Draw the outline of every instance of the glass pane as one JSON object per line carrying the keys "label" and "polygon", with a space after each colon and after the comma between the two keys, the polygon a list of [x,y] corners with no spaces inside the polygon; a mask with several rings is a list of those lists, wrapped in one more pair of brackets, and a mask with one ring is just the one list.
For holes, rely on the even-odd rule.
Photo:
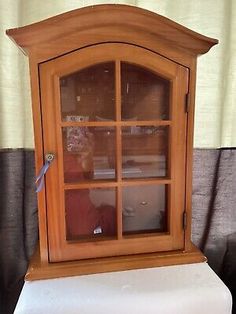
{"label": "glass pane", "polygon": [[168,153],[168,127],[142,126],[133,126],[129,127],[122,127],[122,174],[123,178],[143,178],[160,177],[164,177],[168,175],[167,163]]}
{"label": "glass pane", "polygon": [[150,186],[143,186],[123,187],[123,233],[126,234],[142,233],[147,232],[162,232],[167,231],[166,224],[166,185],[152,185]]}
{"label": "glass pane", "polygon": [[121,68],[122,96],[122,120],[152,120],[169,119],[169,104],[170,82],[142,67],[126,63],[122,63]]}
{"label": "glass pane", "polygon": [[111,63],[104,63],[89,67],[75,73],[65,76],[60,79],[61,105],[62,121],[101,121],[114,120],[115,116],[115,68],[114,63],[110,62]]}
{"label": "glass pane", "polygon": [[67,240],[82,239],[90,240],[100,239],[104,239],[104,237],[112,237],[116,236],[116,190],[113,188],[97,188],[94,189],[69,190],[65,191],[66,226],[67,228]]}
{"label": "glass pane", "polygon": [[86,180],[109,179],[116,179],[115,166],[116,163],[115,158],[115,127],[67,127],[63,129],[63,139],[64,161],[64,178],[66,183],[78,182]]}

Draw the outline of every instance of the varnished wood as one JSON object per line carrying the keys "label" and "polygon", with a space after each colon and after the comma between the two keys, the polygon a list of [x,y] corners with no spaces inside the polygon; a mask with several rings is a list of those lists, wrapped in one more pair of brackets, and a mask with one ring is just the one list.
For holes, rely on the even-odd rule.
{"label": "varnished wood", "polygon": [[122,187],[129,186],[137,186],[156,185],[171,184],[173,180],[166,178],[149,178],[147,179],[125,179],[119,182],[115,181],[99,180],[90,181],[78,183],[68,183],[64,184],[63,188],[66,190],[83,189],[103,187],[104,188],[112,188],[120,186]]}
{"label": "varnished wood", "polygon": [[42,279],[47,279],[61,277],[81,275],[88,274],[109,272],[143,268],[148,268],[162,266],[188,264],[200,262],[206,262],[206,258],[202,254],[195,246],[191,245],[191,248],[187,251],[179,251],[143,254],[128,256],[94,259],[73,262],[51,263],[47,265],[41,264],[40,260],[39,251],[36,252],[31,262],[25,277],[27,281]]}
{"label": "varnished wood", "polygon": [[123,207],[122,198],[122,189],[121,185],[118,185],[117,188],[117,198],[116,202],[117,218],[117,236],[118,240],[121,240],[123,237],[122,232],[123,234],[123,229],[122,212]]}
{"label": "varnished wood", "polygon": [[172,87],[172,108],[171,112],[172,122],[171,130],[170,153],[169,157],[170,161],[170,175],[173,182],[179,182],[176,184],[172,184],[170,188],[170,197],[169,201],[171,209],[168,214],[169,215],[168,220],[170,223],[170,230],[173,237],[173,249],[177,249],[182,246],[184,249],[184,239],[183,235],[184,231],[182,227],[182,216],[180,213],[184,210],[185,192],[185,176],[182,175],[185,173],[185,157],[186,124],[185,105],[184,99],[186,94],[187,86],[186,81],[187,69],[183,67],[179,66],[177,71],[178,73]]}
{"label": "varnished wood", "polygon": [[[71,11],[35,24],[7,31],[8,36],[29,56],[36,152],[36,167],[37,173],[44,162],[43,155],[48,152],[55,152],[55,158],[46,177],[45,187],[38,196],[40,244],[40,262],[37,257],[33,262],[26,277],[30,280],[89,273],[197,262],[205,261],[204,256],[191,244],[191,211],[194,105],[196,78],[196,56],[205,53],[219,41],[200,35],[162,16],[139,8],[122,5],[99,5]],[[115,110],[116,120],[73,122],[62,121],[60,110],[61,103],[59,78],[97,64],[112,61],[115,65]],[[116,179],[64,183],[64,171],[62,129],[68,127],[113,127],[116,131],[116,148],[108,149],[106,153],[116,157]],[[66,241],[66,216],[64,191],[93,188],[111,188],[116,190],[117,199],[116,203],[117,235],[113,237],[104,237],[99,241],[82,240]],[[169,120],[159,120],[121,121],[121,61],[142,67],[171,83]],[[123,235],[122,218],[122,187],[157,185],[166,184],[167,228],[166,232],[138,233],[127,236]],[[147,140],[141,133],[133,136],[132,147],[129,147],[129,135],[121,135],[122,127],[134,126],[161,126],[169,130],[167,163],[168,169],[166,177],[141,179],[122,179],[122,152],[128,156],[140,153],[156,154],[151,137]],[[155,137],[155,142],[159,147],[158,153],[165,153],[165,137]],[[98,133],[96,139],[100,146],[98,156],[108,147]],[[95,91],[89,104],[93,110],[99,86],[93,85]],[[185,111],[185,94],[189,94],[189,111]],[[187,212],[187,223],[185,231],[183,227],[183,212]],[[148,106],[149,99],[143,104]]]}
{"label": "varnished wood", "polygon": [[[178,80],[177,78],[178,84],[183,88],[177,88],[177,98],[175,102],[176,103],[173,121],[172,130],[176,134],[175,138],[175,142],[172,142],[172,162],[175,164],[172,167],[173,171],[171,175],[172,180],[176,180],[181,176],[182,180],[178,180],[179,184],[175,185],[173,193],[175,195],[182,195],[182,197],[175,197],[173,216],[171,218],[171,223],[174,229],[173,236],[173,248],[177,249],[179,246],[179,242],[176,240],[180,238],[179,232],[184,232],[183,227],[183,215],[179,213],[183,213],[185,209],[186,185],[185,176],[182,174],[185,173],[186,155],[186,128],[187,116],[185,110],[185,101],[186,95],[188,91],[188,69],[184,67],[178,67]],[[182,244],[184,248],[184,237]]]}
{"label": "varnished wood", "polygon": [[[121,240],[114,238],[114,240],[109,239],[107,240],[103,239],[102,241],[97,240],[84,242],[85,241],[79,241],[67,244],[65,240],[57,244],[53,239],[52,245],[54,245],[50,253],[50,260],[53,262],[69,261],[74,260],[79,260],[91,258],[103,257],[122,256],[136,254],[155,252],[172,251],[172,243],[173,239],[170,234],[149,233],[148,237],[144,235],[141,237],[124,238],[124,236]],[[54,240],[58,241],[58,237]]]}
{"label": "varnished wood", "polygon": [[64,121],[60,123],[62,127],[68,127],[72,126],[76,127],[81,127],[85,126],[90,127],[101,127],[108,126],[106,127],[119,126],[168,126],[172,124],[172,122],[168,120],[150,120],[142,121],[136,120],[138,121],[116,121],[118,122],[112,121],[108,121],[100,122],[96,121],[78,122],[64,122]]}
{"label": "varnished wood", "polygon": [[171,61],[167,58],[159,54],[156,54],[144,48],[125,43],[100,43],[102,44],[87,47],[84,49],[78,50],[46,62],[40,65],[40,68],[47,68],[47,71],[58,77],[65,76],[78,71],[84,69],[97,63],[103,63],[115,59],[130,63],[134,62],[152,71],[162,78],[168,80],[174,79],[177,67],[177,64]]}
{"label": "varnished wood", "polygon": [[[175,48],[183,49],[188,54],[198,54],[207,52],[210,48],[218,42],[214,39],[206,37],[192,31],[164,17],[149,11],[132,6],[122,5],[99,5],[80,9],[65,13],[31,25],[6,31],[7,33],[23,50],[26,53],[36,49],[42,52],[42,46],[47,55],[47,59],[56,55],[60,55],[76,49],[81,48],[81,36],[87,36],[87,46],[95,43],[104,41],[104,34],[107,42],[111,37],[114,42],[118,40],[125,41],[121,36],[125,34],[126,38],[131,37],[139,32],[139,37],[144,38],[146,34],[150,34],[150,24],[152,29],[153,42],[157,41],[166,44]],[[53,56],[50,55],[50,50],[52,50]],[[47,50],[45,45],[49,45]],[[82,45],[86,46],[85,41]],[[96,31],[99,26],[99,32]],[[54,47],[54,49],[49,48]]]}
{"label": "varnished wood", "polygon": [[187,216],[187,224],[185,232],[185,246],[188,250],[191,246],[191,234],[192,212],[192,188],[193,156],[194,122],[195,100],[196,73],[196,60],[193,60],[190,73],[189,74],[189,89],[188,91],[189,95],[188,99],[189,103],[188,105],[187,124],[187,129],[186,156],[187,160],[186,165],[186,193],[185,208]]}
{"label": "varnished wood", "polygon": [[[54,166],[47,175],[50,179],[50,186],[58,186],[60,193],[60,203],[56,205],[58,197],[55,189],[50,189],[50,194],[47,195],[48,201],[48,219],[50,222],[48,226],[48,234],[50,257],[50,261],[70,260],[77,258],[81,259],[85,258],[108,255],[108,256],[126,254],[146,252],[165,250],[169,250],[173,249],[173,242],[175,249],[184,249],[184,234],[179,213],[183,210],[184,190],[184,171],[183,166],[180,171],[183,174],[175,177],[173,181],[166,179],[143,179],[121,180],[121,153],[122,149],[121,136],[121,125],[120,118],[121,104],[120,71],[119,62],[116,62],[116,104],[116,111],[118,122],[113,122],[116,127],[117,134],[116,139],[117,169],[117,187],[128,186],[138,186],[154,184],[168,184],[172,183],[176,187],[171,190],[172,198],[171,202],[168,202],[171,223],[170,226],[170,235],[157,242],[157,238],[153,236],[147,241],[139,238],[139,242],[135,244],[135,239],[111,241],[102,241],[94,243],[88,243],[84,249],[84,244],[78,243],[69,244],[65,241],[66,237],[65,230],[65,212],[63,194],[63,187],[62,183],[63,177],[62,168],[63,170],[62,158],[60,117],[58,111],[60,107],[60,103],[58,85],[59,87],[58,77],[64,76],[73,71],[82,69],[94,63],[106,62],[112,58],[138,64],[146,68],[164,78],[171,80],[173,83],[172,102],[175,109],[173,116],[184,113],[184,109],[180,110],[178,107],[184,108],[183,98],[179,97],[179,93],[185,95],[186,87],[182,77],[181,66],[172,62],[161,56],[135,46],[115,43],[117,44],[104,44],[87,48],[48,62],[40,66],[40,70],[42,83],[42,87],[49,90],[42,93],[42,105],[44,113],[44,135],[48,138],[45,142],[45,147],[47,151],[58,151],[58,157],[54,162]],[[179,163],[182,153],[181,148],[177,153],[176,146],[182,147],[182,142],[181,133],[185,136],[183,131],[185,126],[180,119],[180,123],[175,122],[175,125],[172,125],[173,131],[171,140],[173,149],[173,154],[177,155],[172,160],[171,168],[176,169],[180,166]],[[118,227],[119,239],[121,236],[121,232],[122,202],[119,200],[117,209]],[[114,187],[114,183],[110,181],[105,183],[95,182],[87,185],[87,188],[100,187],[105,186],[110,187]],[[81,188],[86,186],[85,182],[77,185],[74,184],[70,185],[66,184],[65,189]],[[136,121],[124,121],[126,126],[129,124],[134,126]],[[177,199],[182,198],[181,206],[175,204]],[[135,149],[142,145],[147,149],[145,145],[138,141]],[[150,124],[150,121],[141,121],[140,125]],[[144,138],[141,135],[136,135],[137,140]],[[166,121],[162,125],[170,125],[170,122]],[[160,121],[154,121],[157,126]],[[50,126],[56,125],[55,129]],[[124,142],[126,137],[122,137]],[[149,142],[146,139],[145,144]],[[104,122],[104,126],[108,122]],[[121,196],[121,192],[117,194]]]}
{"label": "varnished wood", "polygon": [[[41,113],[40,96],[39,84],[38,69],[37,64],[34,59],[30,59],[30,75],[31,91],[31,95],[33,114],[34,139],[35,145],[35,170],[37,175],[44,162],[44,152],[43,147],[42,128]],[[40,237],[39,237],[41,260],[42,263],[48,263],[48,250],[47,227],[46,204],[45,191],[44,187],[42,191],[37,197],[39,212],[38,210],[39,230]]]}
{"label": "varnished wood", "polygon": [[118,185],[117,183],[116,197],[117,197],[116,201],[117,232],[117,236],[118,240],[122,240],[123,236],[122,237],[123,229],[122,212],[123,208],[122,191],[122,187],[120,183],[122,182],[122,150],[121,127],[121,123],[120,125],[121,119],[121,63],[119,59],[117,59],[115,63],[115,92],[116,100],[115,104],[116,112],[116,149],[116,153],[115,151],[116,157],[116,178]]}

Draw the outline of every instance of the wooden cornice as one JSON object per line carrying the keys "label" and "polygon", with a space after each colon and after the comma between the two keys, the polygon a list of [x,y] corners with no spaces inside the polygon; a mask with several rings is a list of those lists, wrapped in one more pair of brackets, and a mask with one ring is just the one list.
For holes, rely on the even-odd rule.
{"label": "wooden cornice", "polygon": [[195,55],[206,53],[211,47],[218,43],[217,39],[210,38],[197,33],[172,21],[169,19],[152,12],[132,6],[111,4],[86,7],[67,12],[27,26],[6,30],[7,35],[23,50],[25,54],[29,54],[31,50],[35,51],[47,48],[52,50],[52,56],[48,51],[48,59],[54,55],[60,55],[87,45],[96,44],[100,42],[119,41],[124,41],[124,30],[127,34],[128,38],[133,39],[133,44],[139,44],[138,37],[149,38],[157,42],[159,41],[167,45],[180,49],[188,54]]}

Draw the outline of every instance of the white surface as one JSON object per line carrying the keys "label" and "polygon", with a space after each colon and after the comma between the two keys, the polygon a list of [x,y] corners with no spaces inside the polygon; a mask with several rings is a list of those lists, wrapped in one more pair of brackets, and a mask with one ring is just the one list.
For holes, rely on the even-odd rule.
{"label": "white surface", "polygon": [[16,308],[15,314],[80,314],[151,314],[230,314],[232,305],[231,294],[227,288],[206,263],[195,264],[144,269],[74,277],[26,282]]}

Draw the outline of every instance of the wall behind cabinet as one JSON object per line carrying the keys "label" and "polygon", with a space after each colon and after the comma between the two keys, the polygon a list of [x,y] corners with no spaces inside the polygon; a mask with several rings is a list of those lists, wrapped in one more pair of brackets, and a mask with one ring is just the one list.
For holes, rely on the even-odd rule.
{"label": "wall behind cabinet", "polygon": [[236,40],[236,2],[232,0],[210,0],[206,1],[184,0],[180,1],[164,0],[155,1],[150,0],[102,1],[89,0],[79,1],[67,1],[61,0],[44,2],[37,0],[9,0],[0,2],[0,44],[0,141],[0,148],[17,148],[21,147],[34,148],[33,136],[27,60],[15,47],[4,34],[5,29],[29,24],[57,14],[88,5],[108,3],[130,4],[150,10],[165,16],[181,24],[207,36],[219,38],[220,44],[212,48],[211,53],[199,57],[196,103],[195,148],[236,147],[236,122],[236,108],[234,101],[236,94],[236,56],[234,52]]}

